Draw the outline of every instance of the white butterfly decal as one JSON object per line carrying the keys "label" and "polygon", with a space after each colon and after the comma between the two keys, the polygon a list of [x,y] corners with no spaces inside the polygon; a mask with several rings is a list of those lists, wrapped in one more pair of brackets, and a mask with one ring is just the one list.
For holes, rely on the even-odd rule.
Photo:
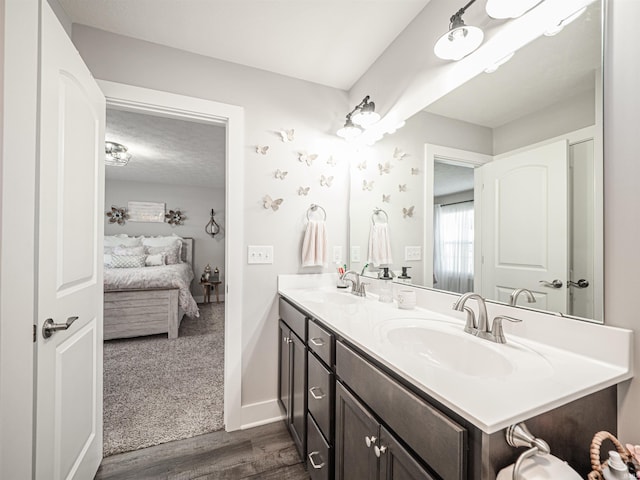
{"label": "white butterfly decal", "polygon": [[390,162],[386,162],[384,165],[380,164],[378,164],[379,174],[382,175],[383,175],[383,173],[389,174],[390,172],[391,166]]}
{"label": "white butterfly decal", "polygon": [[333,156],[329,156],[326,163],[331,166],[335,166],[336,164],[336,162]]}
{"label": "white butterfly decal", "polygon": [[308,154],[305,152],[300,152],[298,153],[299,157],[298,160],[305,163],[309,166],[311,166],[314,160],[316,160],[318,156],[318,154]]}
{"label": "white butterfly decal", "polygon": [[399,187],[399,191],[402,192],[406,192],[407,190],[407,185],[405,184],[399,184],[398,187]]}
{"label": "white butterfly decal", "polygon": [[418,168],[411,168],[411,175],[419,175],[420,171]]}
{"label": "white butterfly decal", "polygon": [[273,211],[277,211],[282,203],[283,203],[283,199],[281,198],[273,200],[269,195],[265,195],[264,199],[263,200],[263,206],[266,210],[267,209],[271,208]]}
{"label": "white butterfly decal", "polygon": [[362,187],[363,191],[370,191],[372,190],[374,185],[374,181],[372,180],[368,182],[365,180],[363,180],[363,184]]}
{"label": "white butterfly decal", "polygon": [[414,206],[412,206],[408,208],[410,209],[404,208],[403,209],[403,218],[409,217],[413,217],[414,210]]}
{"label": "white butterfly decal", "polygon": [[302,186],[298,188],[298,195],[301,196],[306,196],[308,193],[310,189],[310,187],[302,187]]}
{"label": "white butterfly decal", "polygon": [[333,176],[324,177],[326,176],[321,174],[320,185],[323,186],[331,187],[332,182],[334,178]]}
{"label": "white butterfly decal", "polygon": [[294,140],[294,129],[291,129],[287,130],[283,130],[277,132],[281,135],[282,142],[286,143]]}
{"label": "white butterfly decal", "polygon": [[394,149],[393,158],[399,160],[403,160],[408,154],[406,153],[401,149],[397,147]]}
{"label": "white butterfly decal", "polygon": [[289,173],[286,171],[282,171],[279,169],[277,169],[274,175],[276,179],[284,180],[286,176]]}
{"label": "white butterfly decal", "polygon": [[269,149],[269,146],[262,146],[258,145],[257,147],[256,145],[256,152],[259,154],[266,155]]}
{"label": "white butterfly decal", "polygon": [[364,171],[367,167],[367,163],[368,162],[364,161],[358,164],[357,163],[357,168],[362,171],[363,169]]}
{"label": "white butterfly decal", "polygon": [[382,194],[382,201],[386,203],[390,203],[391,196],[390,194],[388,195]]}

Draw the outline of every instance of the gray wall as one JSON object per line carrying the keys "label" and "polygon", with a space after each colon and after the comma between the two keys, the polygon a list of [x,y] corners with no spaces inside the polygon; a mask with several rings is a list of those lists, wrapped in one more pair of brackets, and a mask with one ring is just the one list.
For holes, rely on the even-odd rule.
{"label": "gray wall", "polygon": [[216,235],[213,239],[205,233],[204,227],[209,220],[210,209],[214,208],[216,212],[216,221],[224,228],[225,208],[225,190],[192,186],[107,180],[105,187],[105,208],[108,209],[113,205],[121,208],[126,207],[129,201],[144,201],[165,203],[166,211],[178,208],[187,216],[183,226],[174,226],[164,223],[127,222],[123,225],[111,224],[105,215],[105,235],[124,233],[131,235],[169,235],[173,234],[194,239],[194,280],[191,286],[191,292],[199,302],[202,295],[202,290],[198,282],[203,270],[207,263],[213,268],[217,265],[221,272],[221,279],[224,283],[224,260],[225,246],[224,235]]}
{"label": "gray wall", "polygon": [[[245,239],[228,239],[248,245],[274,245],[274,265],[244,265],[243,319],[228,319],[242,322],[243,370],[242,407],[275,400],[277,392],[277,274],[282,273],[319,272],[323,268],[301,269],[300,250],[306,219],[305,214],[310,203],[321,204],[327,212],[327,227],[330,253],[334,245],[340,245],[346,252],[348,185],[348,155],[345,142],[334,134],[349,109],[345,92],[243,66],[113,34],[83,26],[73,25],[73,41],[95,78],[196,97],[245,107],[245,184],[231,187],[243,189],[245,208],[244,217]],[[277,212],[262,208],[265,194],[285,200]],[[310,167],[298,161],[297,151],[303,150],[321,155]],[[291,128],[296,130],[294,143],[283,143],[276,131]],[[320,187],[320,174],[335,176],[331,188]],[[255,145],[271,145],[268,155],[257,155]],[[285,180],[276,180],[273,173],[277,168],[289,172]],[[308,196],[297,196],[298,186],[312,186]],[[326,164],[327,156],[332,154],[337,163],[334,168]]]}

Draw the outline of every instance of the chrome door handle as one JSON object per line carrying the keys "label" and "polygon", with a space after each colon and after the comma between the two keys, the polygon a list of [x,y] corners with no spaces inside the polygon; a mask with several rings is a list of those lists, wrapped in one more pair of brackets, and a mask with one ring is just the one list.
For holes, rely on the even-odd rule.
{"label": "chrome door handle", "polygon": [[370,436],[372,437],[366,436],[365,437],[365,442],[367,447],[370,448],[373,443],[374,445],[377,440],[377,437],[375,436]]}
{"label": "chrome door handle", "polygon": [[309,341],[314,345],[320,347],[320,346],[324,346],[324,340],[320,338],[313,338]]}
{"label": "chrome door handle", "polygon": [[[308,458],[310,462],[314,469],[320,469],[324,467],[326,462],[322,461],[320,462],[322,463],[316,464],[313,459],[313,456],[316,455],[320,456],[320,452],[318,451],[314,451],[308,454]],[[319,458],[322,460],[322,457]]]}
{"label": "chrome door handle", "polygon": [[585,279],[580,279],[576,282],[574,282],[570,280],[568,281],[568,285],[569,287],[573,287],[581,289],[586,288],[589,286],[589,281]]}
{"label": "chrome door handle", "polygon": [[563,287],[563,283],[560,279],[555,279],[551,282],[545,281],[543,280],[538,282],[542,285],[546,287],[558,289]]}
{"label": "chrome door handle", "polygon": [[379,447],[377,446],[374,447],[374,452],[376,456],[376,457],[380,458],[379,457],[386,452],[387,448],[385,445]]}
{"label": "chrome door handle", "polygon": [[[327,395],[321,392],[323,391],[318,387],[311,387],[310,389],[309,387],[309,392],[311,395],[315,400],[320,400],[322,399]],[[320,395],[315,394],[315,390],[319,390],[320,391]]]}
{"label": "chrome door handle", "polygon": [[71,316],[73,317],[68,317],[66,323],[60,324],[54,323],[53,319],[49,318],[44,322],[42,329],[42,334],[45,339],[49,338],[57,331],[67,330],[78,318],[77,316]]}

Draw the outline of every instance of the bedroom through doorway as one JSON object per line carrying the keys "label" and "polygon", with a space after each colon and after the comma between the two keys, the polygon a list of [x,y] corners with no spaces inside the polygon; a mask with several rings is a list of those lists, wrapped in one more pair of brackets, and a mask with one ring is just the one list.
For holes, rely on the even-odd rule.
{"label": "bedroom through doorway", "polygon": [[226,126],[223,122],[201,121],[107,106],[106,139],[113,154],[105,176],[105,229],[104,457],[223,429],[225,317],[224,295],[225,275],[225,198]]}

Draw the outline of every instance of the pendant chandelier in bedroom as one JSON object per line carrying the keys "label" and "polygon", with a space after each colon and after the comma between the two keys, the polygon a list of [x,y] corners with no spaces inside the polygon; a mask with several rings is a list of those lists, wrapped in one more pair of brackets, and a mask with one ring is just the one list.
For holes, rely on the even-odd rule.
{"label": "pendant chandelier in bedroom", "polygon": [[128,148],[121,144],[115,142],[107,141],[105,143],[105,165],[114,166],[124,166],[128,163],[131,158],[131,154],[128,152]]}

